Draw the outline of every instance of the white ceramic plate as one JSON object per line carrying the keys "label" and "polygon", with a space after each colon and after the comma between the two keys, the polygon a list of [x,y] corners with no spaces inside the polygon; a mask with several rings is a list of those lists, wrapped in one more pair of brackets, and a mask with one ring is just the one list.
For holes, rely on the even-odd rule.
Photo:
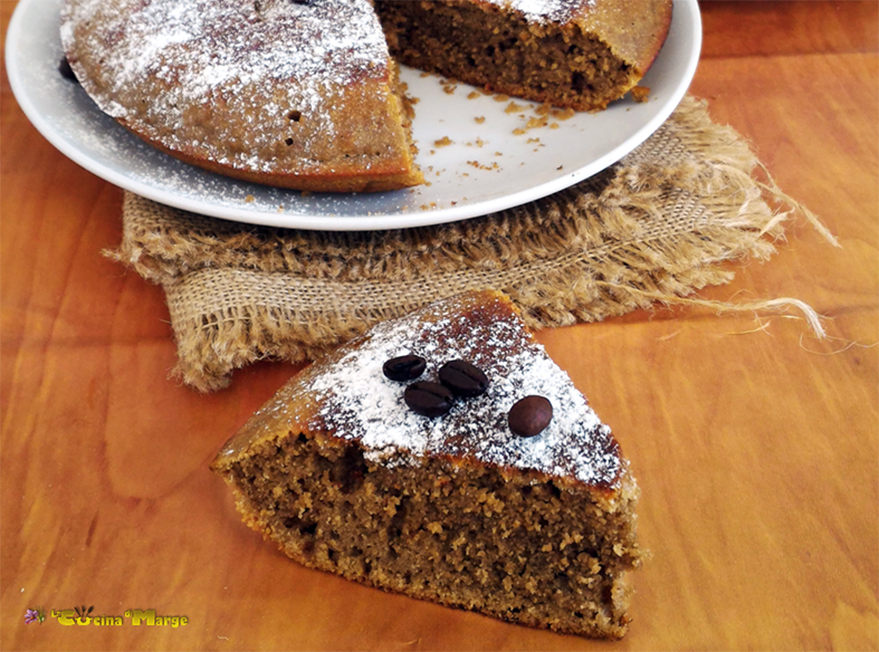
{"label": "white ceramic plate", "polygon": [[627,97],[599,113],[578,113],[566,119],[551,116],[548,125],[530,128],[528,122],[538,117],[535,104],[522,100],[498,101],[498,97],[474,92],[473,88],[459,83],[452,92],[447,80],[406,68],[402,71],[411,95],[418,100],[412,132],[420,150],[417,159],[429,183],[415,188],[375,194],[307,194],[237,181],[187,165],[150,147],[100,111],[79,86],[61,77],[57,69],[62,56],[58,29],[61,0],[21,0],[14,12],[7,36],[6,59],[11,88],[24,112],[40,132],[65,155],[98,176],[118,186],[158,202],[205,215],[254,224],[320,230],[359,230],[416,227],[475,217],[526,203],[570,186],[610,166],[638,146],[661,125],[683,98],[696,70],[701,48],[701,21],[697,0],[675,0],[670,36],[642,84],[651,89],[648,102],[638,104]]}

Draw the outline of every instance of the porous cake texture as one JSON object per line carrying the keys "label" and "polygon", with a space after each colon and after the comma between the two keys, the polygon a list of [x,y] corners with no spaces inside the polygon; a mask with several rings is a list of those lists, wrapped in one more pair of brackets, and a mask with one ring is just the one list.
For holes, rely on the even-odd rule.
{"label": "porous cake texture", "polygon": [[212,466],[231,485],[245,522],[273,541],[295,561],[372,586],[530,626],[595,637],[620,638],[629,623],[627,572],[639,566],[642,554],[635,536],[637,485],[609,427],[603,424],[571,381],[530,334],[506,295],[477,291],[444,300],[399,319],[384,322],[296,375],[220,451]]}

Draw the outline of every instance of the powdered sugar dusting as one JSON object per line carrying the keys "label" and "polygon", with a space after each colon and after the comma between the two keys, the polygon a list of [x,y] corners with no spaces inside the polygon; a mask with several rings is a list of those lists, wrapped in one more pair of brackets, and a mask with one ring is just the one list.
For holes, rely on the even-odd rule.
{"label": "powdered sugar dusting", "polygon": [[[365,0],[313,0],[303,3],[281,0],[68,0],[62,13],[61,37],[66,51],[75,54],[71,61],[85,88],[102,110],[170,149],[239,168],[273,173],[284,161],[273,150],[280,148],[293,110],[309,117],[308,133],[319,133],[331,142],[337,130],[332,118],[339,99],[338,90],[366,77],[386,78],[388,53],[380,25],[369,2]],[[245,130],[253,140],[245,146],[235,142]],[[304,127],[296,132],[297,140],[306,138]],[[308,144],[297,142],[296,146],[308,151]]]}
{"label": "powdered sugar dusting", "polygon": [[[388,464],[410,464],[427,455],[472,456],[484,463],[532,470],[558,476],[571,475],[588,484],[610,484],[619,476],[620,453],[608,427],[603,425],[567,375],[548,356],[541,346],[527,336],[524,326],[519,320],[497,319],[493,310],[476,307],[465,313],[448,313],[446,304],[438,304],[423,320],[424,313],[384,323],[372,330],[363,344],[347,353],[333,368],[315,378],[305,390],[317,394],[322,406],[311,427],[332,431],[338,436],[358,440],[369,458]],[[403,400],[404,383],[392,382],[381,373],[384,361],[411,352],[428,360],[428,367],[421,379],[434,379],[441,364],[453,359],[466,359],[485,371],[491,381],[487,393],[475,399],[458,399],[449,414],[436,418],[423,417],[409,410]],[[512,435],[507,424],[507,412],[517,400],[531,394],[546,396],[555,407],[551,426],[535,437],[523,438]]]}
{"label": "powdered sugar dusting", "polygon": [[521,12],[528,21],[546,23],[552,22],[565,24],[586,7],[594,4],[594,0],[487,0],[488,2],[504,9]]}

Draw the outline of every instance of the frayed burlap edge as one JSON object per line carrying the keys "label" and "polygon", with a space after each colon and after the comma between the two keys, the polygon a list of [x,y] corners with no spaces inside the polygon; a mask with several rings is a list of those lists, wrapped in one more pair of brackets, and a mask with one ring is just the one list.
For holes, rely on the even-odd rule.
{"label": "frayed burlap edge", "polygon": [[783,234],[783,222],[798,210],[832,241],[832,237],[814,216],[781,193],[737,132],[711,122],[705,104],[689,97],[651,138],[616,166],[572,188],[525,206],[463,222],[423,228],[373,232],[316,232],[244,226],[170,209],[129,193],[125,199],[123,244],[109,255],[165,288],[179,352],[174,374],[186,384],[207,392],[227,385],[232,371],[264,357],[298,362],[315,358],[381,320],[395,317],[441,298],[471,289],[494,288],[509,294],[533,329],[606,319],[657,304],[688,304],[723,311],[800,310],[817,333],[823,332],[817,314],[800,301],[784,298],[746,304],[709,303],[693,295],[698,289],[731,281],[734,273],[726,261],[769,258]]}

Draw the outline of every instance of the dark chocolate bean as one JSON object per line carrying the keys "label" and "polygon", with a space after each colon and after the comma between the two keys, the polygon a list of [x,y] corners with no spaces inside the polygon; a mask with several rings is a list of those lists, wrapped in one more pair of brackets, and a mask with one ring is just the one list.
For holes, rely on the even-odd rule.
{"label": "dark chocolate bean", "polygon": [[440,368],[438,375],[441,383],[452,391],[456,396],[469,397],[479,396],[486,391],[489,381],[485,373],[474,365],[464,360],[454,360],[447,363]]}
{"label": "dark chocolate bean", "polygon": [[452,393],[446,388],[438,383],[427,381],[418,381],[407,386],[404,392],[404,399],[409,408],[421,415],[429,417],[436,417],[444,415],[451,409],[454,399]]}
{"label": "dark chocolate bean", "polygon": [[384,363],[383,368],[383,372],[385,376],[392,380],[401,382],[416,379],[423,373],[426,367],[426,360],[416,355],[405,355],[391,359]]}
{"label": "dark chocolate bean", "polygon": [[511,431],[515,434],[522,437],[532,437],[543,431],[552,420],[553,410],[551,402],[543,396],[532,395],[522,399],[513,405],[508,414],[508,423]]}

